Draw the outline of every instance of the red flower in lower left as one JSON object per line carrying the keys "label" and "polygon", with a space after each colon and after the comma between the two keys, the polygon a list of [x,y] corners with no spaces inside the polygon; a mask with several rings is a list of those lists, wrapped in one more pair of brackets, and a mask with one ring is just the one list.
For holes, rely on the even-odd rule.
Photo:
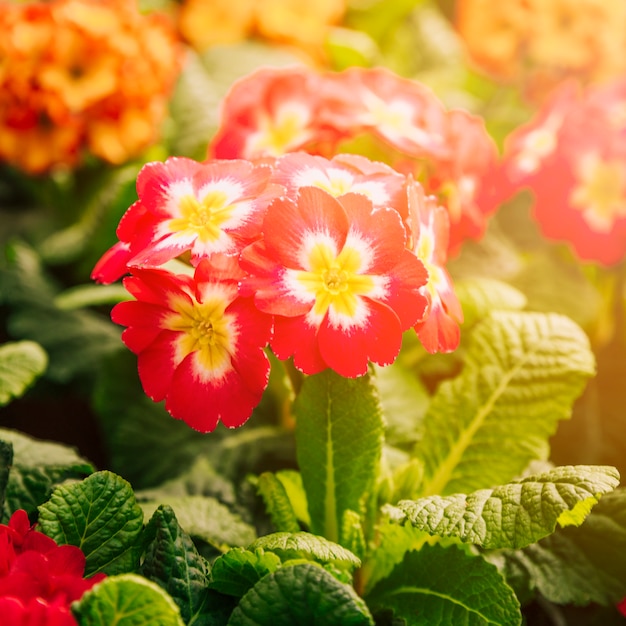
{"label": "red flower in lower left", "polygon": [[69,545],[58,546],[55,541],[32,528],[25,511],[19,510],[12,515],[8,525],[0,525],[0,613],[5,623],[14,626],[75,626],[76,622],[69,609],[70,604],[79,598],[95,584],[104,578],[104,574],[98,574],[88,579],[83,578],[86,560],[84,555],[78,547]]}
{"label": "red flower in lower left", "polygon": [[173,273],[164,269],[131,268],[132,275],[124,280],[124,285],[136,300],[118,303],[112,311],[112,320],[127,327],[122,335],[123,342],[138,355],[139,375],[145,392],[154,401],[165,400],[165,407],[172,416],[203,432],[213,431],[219,421],[232,428],[243,425],[260,401],[269,379],[269,362],[263,350],[270,338],[273,325],[272,317],[256,310],[252,298],[239,297],[238,282],[242,275],[235,257],[215,255],[200,261],[193,276]]}

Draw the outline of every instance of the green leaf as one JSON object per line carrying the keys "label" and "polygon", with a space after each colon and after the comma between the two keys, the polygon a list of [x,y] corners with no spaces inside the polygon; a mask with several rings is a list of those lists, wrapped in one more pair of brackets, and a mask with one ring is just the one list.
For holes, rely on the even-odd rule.
{"label": "green leaf", "polygon": [[594,372],[594,359],[585,333],[568,318],[552,314],[495,312],[476,327],[466,354],[464,369],[456,379],[443,382],[434,396],[424,421],[424,434],[416,453],[424,462],[425,478],[421,495],[446,494],[470,491],[505,483],[521,474],[531,460],[546,460],[549,452],[548,438],[555,432],[558,421],[570,416],[573,402],[580,395],[587,380]]}
{"label": "green leaf", "polygon": [[46,369],[48,360],[45,352],[38,343],[30,341],[21,341],[4,344],[0,348],[0,406],[6,405],[14,398],[20,397]]}
{"label": "green leaf", "polygon": [[68,479],[81,479],[93,472],[94,468],[90,463],[78,455],[73,448],[57,443],[38,440],[18,432],[6,429],[0,429],[0,441],[11,443],[13,450],[13,461],[6,488],[3,516],[8,517],[17,509],[25,509],[30,517],[37,511],[37,507],[47,501],[56,485]]}
{"label": "green leaf", "polygon": [[4,516],[3,514],[4,504],[9,478],[10,471],[13,461],[13,447],[11,443],[0,440],[0,522],[2,522]]}
{"label": "green leaf", "polygon": [[59,309],[68,310],[83,308],[91,306],[112,305],[131,298],[127,290],[121,284],[114,284],[110,285],[81,285],[75,286],[64,291],[54,298],[54,303]]}
{"label": "green leaf", "polygon": [[468,495],[458,494],[444,497],[438,496],[425,497],[414,501],[400,501],[396,507],[385,507],[393,521],[401,523],[407,522],[431,534],[443,537],[457,537],[463,541],[492,549],[524,547],[554,532],[557,525],[581,525],[591,507],[597,503],[601,496],[614,490],[619,484],[619,474],[615,468],[599,466],[563,466],[541,474],[530,476],[496,488],[479,490]]}
{"label": "green leaf", "polygon": [[284,532],[279,532],[263,536],[247,547],[249,551],[260,549],[271,552],[279,556],[283,562],[290,560],[303,558],[316,561],[321,564],[332,563],[339,566],[352,569],[360,566],[361,562],[357,556],[342,546],[320,536],[305,532],[290,533]]}
{"label": "green leaf", "polygon": [[150,518],[160,505],[168,505],[175,511],[178,521],[183,529],[193,537],[200,538],[223,552],[236,545],[246,545],[255,540],[256,533],[253,527],[242,520],[240,516],[234,513],[214,498],[201,496],[184,496],[180,497],[168,496],[157,501],[139,502],[146,518]]}
{"label": "green leaf", "polygon": [[209,587],[214,590],[232,596],[241,597],[259,581],[264,576],[277,570],[281,565],[281,560],[275,553],[258,550],[252,551],[237,547],[218,557],[213,563]]}
{"label": "green leaf", "polygon": [[403,366],[402,361],[398,360],[387,367],[375,367],[376,375],[375,380],[380,398],[380,402],[385,421],[385,443],[394,446],[403,446],[407,448],[420,440],[422,432],[422,421],[430,401],[430,396],[422,383],[413,371]]}
{"label": "green leaf", "polygon": [[513,591],[506,583],[497,568],[478,556],[472,556],[455,546],[447,547],[425,545],[418,551],[408,552],[401,563],[395,567],[389,576],[379,582],[365,599],[374,613],[384,610],[393,610],[394,616],[403,619],[406,626],[445,626],[460,624],[471,626],[515,626],[523,623],[519,603]]}
{"label": "green leaf", "polygon": [[300,531],[300,526],[283,484],[275,475],[270,472],[264,472],[258,477],[257,488],[265,503],[266,509],[276,530],[295,533]]}
{"label": "green leaf", "polygon": [[285,489],[297,519],[308,527],[310,527],[310,517],[308,511],[308,505],[305,492],[303,487],[301,474],[297,471],[293,470],[279,470],[275,475],[282,484]]}
{"label": "green leaf", "polygon": [[328,572],[316,565],[305,563],[279,569],[263,578],[245,594],[231,615],[228,626],[307,626],[329,625],[338,626],[373,626],[374,623],[364,602],[359,598],[351,587],[338,581]]}
{"label": "green leaf", "polygon": [[464,331],[486,317],[495,310],[508,310],[513,311],[523,309],[526,305],[526,296],[520,291],[511,286],[507,283],[499,280],[483,277],[469,278],[455,282],[455,292],[462,306],[464,317],[463,327]]}
{"label": "green leaf", "polygon": [[106,578],[84,594],[80,600],[72,604],[72,610],[80,626],[184,626],[178,607],[171,597],[157,585],[143,577],[132,574],[124,574]]}
{"label": "green leaf", "polygon": [[39,507],[39,524],[42,531],[60,544],[70,544],[80,547],[86,558],[85,576],[89,576],[101,571],[110,574],[131,571],[137,567],[139,558],[137,542],[143,527],[143,513],[137,504],[130,484],[122,478],[108,471],[101,471],[93,474],[81,482],[59,486],[55,489],[50,500]]}
{"label": "green leaf", "polygon": [[384,429],[381,412],[375,388],[369,375],[355,379],[345,379],[329,369],[319,374],[306,378],[294,404],[293,410],[296,417],[296,435],[298,462],[308,500],[312,531],[333,541],[343,542],[340,534],[344,510],[361,511],[373,490],[378,475]]}
{"label": "green leaf", "polygon": [[144,576],[156,583],[169,593],[179,607],[182,619],[187,624],[193,623],[197,626],[207,623],[201,613],[207,601],[208,569],[206,561],[200,555],[188,534],[181,528],[171,507],[164,505],[156,510],[149,523],[146,532],[154,537],[147,547],[141,571]]}
{"label": "green leaf", "polygon": [[506,563],[504,569],[506,575],[521,568],[525,573],[531,587],[548,600],[558,604],[586,605],[592,603],[608,606],[614,605],[624,597],[626,588],[626,559],[622,557],[626,552],[626,489],[619,489],[604,496],[580,527],[557,529],[555,533],[521,550],[496,553],[494,558],[499,559],[504,556]]}

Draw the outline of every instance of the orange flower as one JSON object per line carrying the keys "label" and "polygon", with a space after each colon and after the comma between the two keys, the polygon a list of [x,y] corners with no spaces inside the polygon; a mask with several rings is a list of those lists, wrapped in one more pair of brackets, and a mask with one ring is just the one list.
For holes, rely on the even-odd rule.
{"label": "orange flower", "polygon": [[54,0],[47,2],[2,6],[0,25],[3,33],[0,49],[0,158],[31,173],[42,173],[58,165],[71,166],[78,164],[85,148],[107,161],[117,164],[135,156],[152,143],[165,113],[167,101],[180,65],[180,52],[175,41],[173,27],[162,16],[155,14],[141,15],[131,0]]}
{"label": "orange flower", "polygon": [[500,78],[517,80],[527,87],[531,95],[541,98],[551,87],[565,78],[575,76],[586,82],[595,82],[618,76],[626,70],[626,4],[621,0],[512,0],[496,3],[485,0],[456,0],[456,27],[466,45],[469,56],[482,68]]}

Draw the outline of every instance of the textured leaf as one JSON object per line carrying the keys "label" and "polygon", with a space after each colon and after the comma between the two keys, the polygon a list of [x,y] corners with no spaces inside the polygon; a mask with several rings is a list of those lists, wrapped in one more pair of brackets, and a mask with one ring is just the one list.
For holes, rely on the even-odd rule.
{"label": "textured leaf", "polygon": [[10,469],[13,462],[13,447],[11,443],[0,439],[0,522],[3,522],[3,516],[4,502],[8,484]]}
{"label": "textured leaf", "polygon": [[140,504],[146,518],[151,517],[159,505],[168,505],[175,511],[179,524],[189,535],[202,539],[222,551],[226,551],[232,546],[249,544],[255,539],[256,533],[253,527],[242,520],[240,516],[234,513],[214,498],[201,496],[189,496],[175,497],[171,496],[162,498],[157,502],[141,502]]}
{"label": "textured leaf", "polygon": [[573,402],[580,395],[586,381],[594,372],[594,361],[587,337],[577,325],[564,316],[529,313],[496,312],[476,327],[466,354],[464,369],[456,379],[442,383],[432,401],[424,421],[424,434],[416,453],[424,461],[425,479],[421,495],[464,493],[505,483],[520,475],[532,460],[545,460],[549,452],[548,439],[555,431],[558,421],[570,416]]}
{"label": "textured leaf", "polygon": [[336,626],[373,626],[374,623],[364,602],[359,598],[351,587],[338,581],[329,573],[317,565],[305,563],[282,568],[260,580],[252,589],[245,594],[231,616],[228,626],[307,626],[331,625]]}
{"label": "textured leaf", "polygon": [[360,559],[347,549],[320,536],[305,532],[292,533],[278,532],[268,535],[262,536],[248,546],[248,550],[253,551],[259,549],[272,552],[278,556],[284,562],[288,560],[303,558],[315,561],[322,564],[331,563],[345,567],[352,568],[359,567],[361,563]]}
{"label": "textured leaf", "polygon": [[0,441],[11,443],[13,450],[13,460],[6,489],[4,507],[4,516],[9,517],[17,509],[25,509],[30,516],[35,513],[38,506],[48,500],[53,490],[54,486],[68,479],[81,479],[94,471],[93,465],[78,455],[74,449],[57,443],[38,440],[12,430],[0,429]]}
{"label": "textured leaf", "polygon": [[22,396],[28,387],[45,371],[48,361],[46,353],[37,343],[30,341],[22,341],[3,344],[0,348],[0,406],[6,405],[14,398]]}
{"label": "textured leaf", "polygon": [[81,482],[63,485],[55,489],[50,500],[39,507],[39,524],[42,531],[60,544],[72,544],[82,549],[87,561],[84,575],[89,576],[101,571],[110,574],[131,571],[137,567],[139,554],[136,543],[143,528],[143,513],[137,504],[130,484],[122,478],[108,471],[101,471],[93,474]]}
{"label": "textured leaf", "polygon": [[149,523],[146,532],[155,538],[148,544],[140,573],[166,590],[179,607],[182,619],[187,624],[192,623],[199,626],[208,622],[202,617],[202,611],[207,601],[208,568],[206,562],[198,552],[190,537],[180,526],[172,509],[167,506],[161,506],[156,510]]}
{"label": "textured leaf", "polygon": [[478,556],[472,556],[455,546],[447,547],[425,545],[418,551],[408,552],[401,563],[395,567],[389,576],[379,582],[366,599],[374,614],[384,609],[393,610],[395,617],[403,619],[406,626],[446,626],[460,624],[468,626],[515,626],[523,623],[519,603],[513,591],[506,583],[497,568]]}
{"label": "textured leaf", "polygon": [[344,378],[327,369],[319,374],[306,378],[292,409],[296,417],[296,436],[299,466],[308,501],[312,532],[341,543],[340,533],[344,510],[360,511],[374,487],[379,468],[384,428],[376,391],[369,375],[355,379]]}
{"label": "textured leaf", "polygon": [[308,527],[310,527],[310,517],[308,511],[308,505],[305,492],[303,487],[301,474],[297,471],[293,470],[279,470],[275,475],[281,482],[287,494],[297,519]]}
{"label": "textured leaf", "polygon": [[282,482],[273,474],[269,472],[264,472],[258,477],[257,490],[264,500],[267,512],[270,516],[273,525],[276,530],[295,533],[300,531],[300,527],[294,511]]}
{"label": "textured leaf", "polygon": [[430,400],[428,392],[414,372],[403,366],[402,362],[398,360],[391,365],[384,367],[377,366],[375,382],[379,393],[382,410],[385,420],[385,442],[389,445],[400,446],[413,444],[421,438],[421,424]]}
{"label": "textured leaf", "polygon": [[505,574],[521,567],[532,587],[548,600],[558,604],[586,605],[592,602],[607,606],[614,605],[626,595],[626,510],[626,489],[619,489],[603,497],[580,527],[559,529],[548,537],[521,550],[496,553],[495,557],[502,556],[506,559]]}
{"label": "textured leaf", "polygon": [[526,297],[523,293],[506,283],[499,280],[483,277],[469,278],[455,282],[455,292],[462,306],[464,317],[463,329],[466,330],[477,322],[483,319],[496,310],[506,310],[513,311],[523,309],[526,305]]}
{"label": "textured leaf", "polygon": [[80,600],[71,606],[80,626],[184,626],[176,603],[159,586],[143,577],[132,574],[124,574],[106,578],[84,594]]}
{"label": "textured leaf", "polygon": [[266,575],[277,570],[282,564],[280,558],[271,552],[264,552],[260,550],[251,551],[240,548],[235,548],[220,556],[214,561],[211,572],[210,588],[224,594],[232,596],[241,597],[261,579]]}
{"label": "textured leaf", "polygon": [[493,489],[479,490],[468,495],[462,494],[424,497],[414,501],[400,501],[396,507],[387,507],[387,511],[395,522],[407,522],[431,534],[446,537],[459,537],[462,541],[490,548],[519,548],[524,547],[554,532],[556,526],[580,525],[601,496],[614,490],[619,484],[619,474],[615,468],[599,466],[563,466],[545,473],[527,477]]}

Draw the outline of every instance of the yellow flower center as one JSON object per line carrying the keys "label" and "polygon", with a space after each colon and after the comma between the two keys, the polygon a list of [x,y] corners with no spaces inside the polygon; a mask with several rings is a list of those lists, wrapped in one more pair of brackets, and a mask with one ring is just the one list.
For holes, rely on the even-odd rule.
{"label": "yellow flower center", "polygon": [[578,185],[573,189],[570,199],[573,206],[582,211],[585,218],[591,227],[598,232],[610,232],[615,219],[626,216],[626,166],[621,160],[603,161],[597,157],[590,157],[584,161]]}
{"label": "yellow flower center", "polygon": [[333,251],[329,245],[319,241],[311,249],[308,256],[310,271],[301,271],[297,273],[297,280],[309,292],[315,294],[315,303],[311,312],[318,318],[323,317],[329,309],[343,317],[353,318],[357,315],[358,301],[358,296],[365,295],[371,292],[375,287],[374,277],[364,274],[357,274],[363,264],[362,254],[355,248],[347,246],[335,257]]}
{"label": "yellow flower center", "polygon": [[192,232],[203,242],[213,242],[219,239],[222,232],[221,225],[232,215],[235,205],[229,204],[227,195],[222,190],[211,190],[200,201],[192,195],[185,195],[179,200],[180,217],[170,220],[169,227],[174,232]]}
{"label": "yellow flower center", "polygon": [[302,109],[284,107],[275,118],[266,117],[262,119],[259,131],[251,136],[249,142],[249,149],[255,155],[279,156],[288,152],[290,148],[303,142],[308,138],[306,131],[307,115]]}
{"label": "yellow flower center", "polygon": [[197,363],[203,368],[201,373],[204,377],[214,379],[220,377],[231,368],[231,355],[234,349],[235,337],[231,317],[225,313],[225,299],[216,298],[206,302],[190,304],[187,300],[174,303],[173,307],[175,311],[166,322],[166,327],[170,330],[179,331],[181,335],[178,341],[176,358],[178,363],[191,353],[196,353]]}

